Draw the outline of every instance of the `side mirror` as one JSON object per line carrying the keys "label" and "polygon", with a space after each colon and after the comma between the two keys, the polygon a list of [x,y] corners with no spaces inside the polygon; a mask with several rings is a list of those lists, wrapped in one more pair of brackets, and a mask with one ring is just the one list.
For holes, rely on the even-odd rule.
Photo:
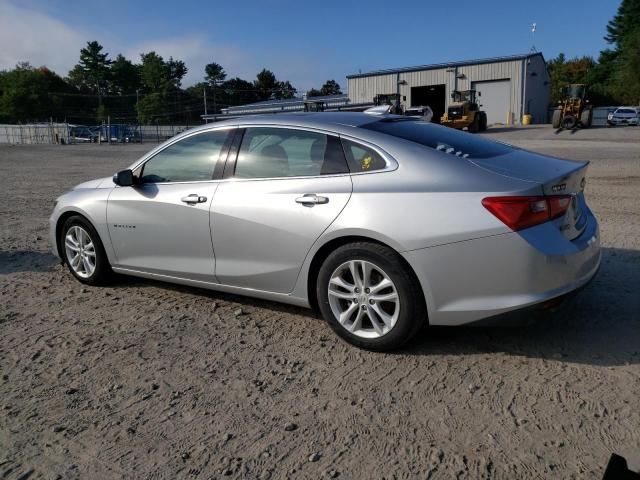
{"label": "side mirror", "polygon": [[117,185],[124,187],[134,185],[134,178],[132,170],[128,169],[127,170],[123,170],[114,174],[113,178],[113,182]]}

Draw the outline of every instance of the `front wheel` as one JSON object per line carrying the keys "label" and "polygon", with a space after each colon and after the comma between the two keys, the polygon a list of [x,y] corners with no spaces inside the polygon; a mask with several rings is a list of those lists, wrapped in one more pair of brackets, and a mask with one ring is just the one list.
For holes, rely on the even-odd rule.
{"label": "front wheel", "polygon": [[65,261],[70,271],[80,282],[91,285],[98,285],[107,283],[112,273],[103,245],[95,229],[88,220],[81,216],[75,215],[66,220],[61,230],[60,243]]}
{"label": "front wheel", "polygon": [[333,330],[341,337],[353,345],[370,350],[380,351],[398,348],[412,337],[424,323],[426,316],[423,295],[417,280],[402,258],[396,252],[382,245],[366,242],[357,242],[342,246],[330,254],[321,267],[317,283],[317,296],[321,312]]}

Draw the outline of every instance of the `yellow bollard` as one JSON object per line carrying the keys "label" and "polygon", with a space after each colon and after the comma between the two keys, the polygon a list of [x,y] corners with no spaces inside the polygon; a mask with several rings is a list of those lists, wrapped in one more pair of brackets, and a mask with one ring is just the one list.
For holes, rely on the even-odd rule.
{"label": "yellow bollard", "polygon": [[522,118],[522,125],[530,125],[532,121],[532,115],[528,114],[524,114]]}

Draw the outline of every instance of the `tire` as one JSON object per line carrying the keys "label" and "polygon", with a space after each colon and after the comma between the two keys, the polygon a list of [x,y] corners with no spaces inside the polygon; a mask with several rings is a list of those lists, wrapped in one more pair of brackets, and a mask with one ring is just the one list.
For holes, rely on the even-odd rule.
{"label": "tire", "polygon": [[560,128],[562,117],[562,111],[559,109],[555,109],[552,116],[552,127],[558,129],[556,128]]}
{"label": "tire", "polygon": [[480,116],[477,112],[474,116],[474,120],[473,121],[468,127],[468,131],[471,133],[476,133],[479,131],[480,123]]}
{"label": "tire", "polygon": [[574,116],[568,115],[570,116],[565,116],[562,120],[562,128],[569,130],[576,128],[578,123],[578,119]]}
{"label": "tire", "polygon": [[591,126],[592,122],[592,110],[590,109],[584,109],[580,116],[580,123],[583,129],[584,128],[588,128]]}
{"label": "tire", "polygon": [[486,112],[480,112],[480,131],[483,132],[487,130],[487,117]]}
{"label": "tire", "polygon": [[[412,338],[425,322],[426,312],[423,294],[415,275],[396,252],[385,246],[368,242],[355,242],[339,247],[328,256],[320,268],[316,286],[316,293],[321,313],[330,326],[341,338],[358,347],[369,350],[382,351],[396,349]],[[368,282],[362,283],[365,267],[369,273]],[[346,315],[342,324],[338,319],[339,313],[352,312]],[[375,289],[385,279],[392,283],[385,283],[386,287]],[[354,267],[360,281],[356,281],[351,273]],[[378,300],[383,297],[387,300]]]}
{"label": "tire", "polygon": [[[63,259],[73,276],[82,283],[95,286],[107,284],[112,276],[112,271],[101,240],[96,230],[87,219],[79,215],[75,215],[70,217],[65,221],[60,233],[59,244]],[[80,248],[81,259],[75,260],[73,253],[78,251],[73,248]],[[78,267],[74,266],[77,262]],[[69,242],[66,241],[69,236]],[[94,246],[91,249],[90,244]],[[84,261],[82,259],[84,253]]]}

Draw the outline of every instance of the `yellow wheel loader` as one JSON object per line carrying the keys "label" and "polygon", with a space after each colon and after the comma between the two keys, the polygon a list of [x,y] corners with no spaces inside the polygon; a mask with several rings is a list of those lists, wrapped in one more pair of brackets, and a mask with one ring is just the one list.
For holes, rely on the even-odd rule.
{"label": "yellow wheel loader", "polygon": [[592,105],[589,105],[589,100],[585,100],[587,88],[586,84],[571,84],[563,89],[564,99],[558,102],[558,107],[554,110],[552,118],[552,127],[558,129],[565,129],[572,130],[576,128],[588,128],[591,126],[593,114]]}
{"label": "yellow wheel loader", "polygon": [[480,110],[476,98],[476,90],[471,90],[459,91],[457,90],[452,92],[452,101],[447,110],[441,118],[441,125],[461,130],[467,128],[470,133],[476,133],[480,131],[485,131],[487,127],[487,119],[486,112]]}

